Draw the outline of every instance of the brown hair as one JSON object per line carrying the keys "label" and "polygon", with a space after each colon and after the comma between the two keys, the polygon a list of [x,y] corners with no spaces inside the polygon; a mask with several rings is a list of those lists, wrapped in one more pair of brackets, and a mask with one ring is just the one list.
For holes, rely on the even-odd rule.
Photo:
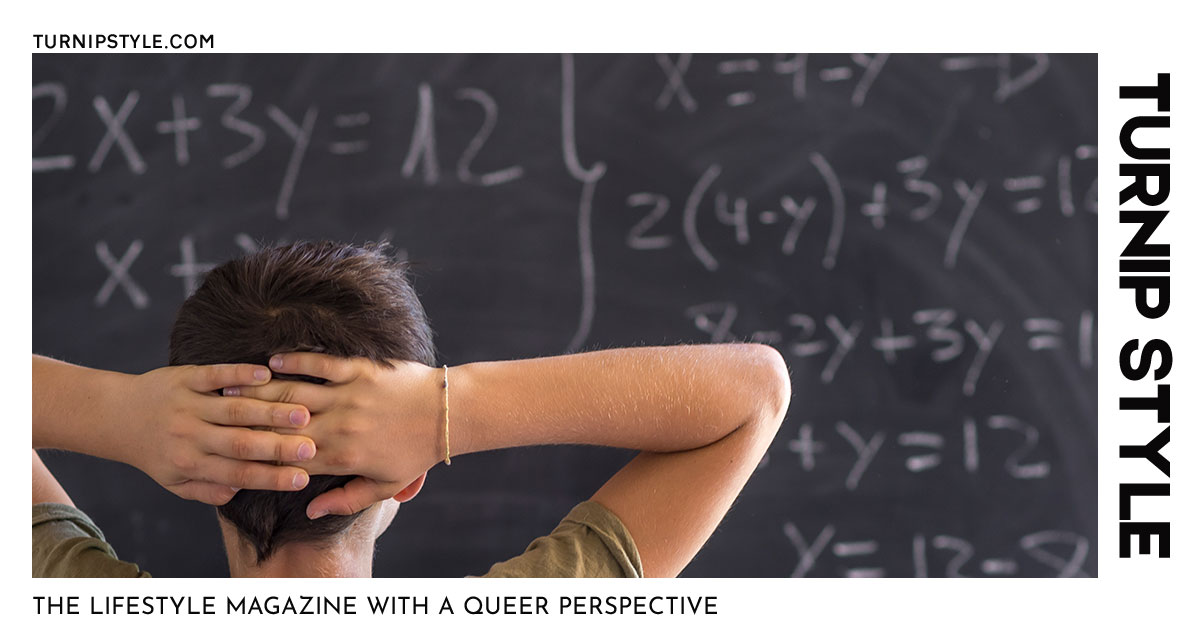
{"label": "brown hair", "polygon": [[[385,245],[368,244],[362,247],[326,242],[302,242],[266,248],[212,269],[196,292],[182,304],[170,335],[169,364],[266,363],[274,353],[293,351],[315,351],[342,357],[365,357],[385,365],[388,360],[414,361],[433,366],[435,358],[431,327],[415,292],[407,280],[407,266],[386,256]],[[345,485],[352,476],[313,475],[307,487],[295,492],[243,490],[218,510],[255,549],[260,564],[284,544],[297,541],[320,541],[346,530],[361,514],[308,519],[305,506],[320,493]]]}

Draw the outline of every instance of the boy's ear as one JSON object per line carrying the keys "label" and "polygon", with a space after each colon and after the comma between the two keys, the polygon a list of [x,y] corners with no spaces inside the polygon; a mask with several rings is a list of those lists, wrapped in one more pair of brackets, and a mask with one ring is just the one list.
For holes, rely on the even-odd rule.
{"label": "boy's ear", "polygon": [[392,498],[401,503],[412,500],[421,490],[426,479],[426,473],[422,473],[417,479],[402,490]]}

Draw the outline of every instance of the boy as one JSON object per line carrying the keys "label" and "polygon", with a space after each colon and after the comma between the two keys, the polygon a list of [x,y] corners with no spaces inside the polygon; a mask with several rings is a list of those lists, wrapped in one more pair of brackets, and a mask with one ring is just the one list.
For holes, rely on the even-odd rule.
{"label": "boy", "polygon": [[[221,402],[244,404],[243,417],[277,404],[273,410],[301,410],[305,421],[293,428],[269,422],[273,434],[241,428],[226,448],[226,457],[275,461],[284,439],[296,440],[288,471],[305,486],[296,491],[234,489],[218,511],[232,576],[370,576],[375,540],[393,520],[399,502],[411,500],[423,487],[426,470],[450,458],[490,449],[545,444],[593,444],[641,450],[588,500],[577,505],[549,535],[534,540],[523,555],[495,564],[485,576],[677,576],[712,533],[759,462],[786,412],[791,390],[782,357],[770,347],[746,344],[621,349],[517,361],[435,368],[432,332],[402,265],[390,260],[377,247],[300,243],[273,247],[215,268],[184,304],[171,334],[171,364],[268,364],[274,375],[266,384],[223,387]],[[99,542],[75,552],[79,539],[103,541],[85,515],[65,505],[34,508],[34,574],[142,575]],[[180,445],[170,462],[182,478],[212,462],[212,454]],[[35,394],[35,447],[40,436],[61,436],[72,431],[40,429],[39,423],[64,424],[40,412]],[[220,487],[216,475],[190,481]],[[245,481],[259,482],[262,471],[246,472]],[[34,501],[38,502],[38,462],[35,460]],[[40,446],[72,447],[42,438]]]}

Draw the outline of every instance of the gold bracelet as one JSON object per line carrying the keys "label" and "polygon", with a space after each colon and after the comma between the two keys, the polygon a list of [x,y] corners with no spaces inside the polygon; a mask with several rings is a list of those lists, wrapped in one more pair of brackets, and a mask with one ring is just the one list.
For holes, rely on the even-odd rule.
{"label": "gold bracelet", "polygon": [[444,394],[443,398],[444,406],[444,462],[447,466],[451,464],[449,438],[449,401],[448,366],[443,364],[443,383],[442,385]]}

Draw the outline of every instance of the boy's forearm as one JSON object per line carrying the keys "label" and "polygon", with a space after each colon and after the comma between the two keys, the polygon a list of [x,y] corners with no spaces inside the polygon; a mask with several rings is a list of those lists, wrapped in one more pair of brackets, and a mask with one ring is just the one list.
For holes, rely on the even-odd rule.
{"label": "boy's forearm", "polygon": [[109,458],[118,457],[113,448],[114,436],[104,429],[113,397],[119,395],[118,391],[127,375],[88,368],[34,355],[32,364],[33,376],[33,414],[32,439],[34,448],[56,448]]}
{"label": "boy's forearm", "polygon": [[72,500],[40,458],[35,449],[32,453],[32,504],[36,505],[42,503],[56,503],[74,506]]}
{"label": "boy's forearm", "polygon": [[726,344],[621,349],[528,360],[468,364],[450,369],[451,450],[457,454],[517,446],[568,443],[602,445],[658,452],[677,452],[711,445],[743,426],[777,414],[789,397],[787,373],[777,352],[765,346]]}
{"label": "boy's forearm", "polygon": [[776,415],[745,425],[705,448],[673,453],[642,452],[612,477],[591,498],[617,515],[636,541],[646,577],[673,577],[679,574],[712,534],[761,460],[777,431],[781,417]]}

